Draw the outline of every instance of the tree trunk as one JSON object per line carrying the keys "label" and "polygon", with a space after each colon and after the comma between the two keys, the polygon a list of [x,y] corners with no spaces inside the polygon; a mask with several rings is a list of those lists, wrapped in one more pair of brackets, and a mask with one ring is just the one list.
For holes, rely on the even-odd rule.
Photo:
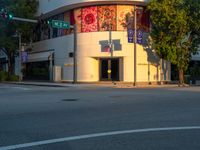
{"label": "tree trunk", "polygon": [[10,77],[12,70],[12,68],[11,59],[8,55],[8,74]]}
{"label": "tree trunk", "polygon": [[14,56],[11,52],[8,56],[8,74],[9,76],[13,74],[14,72],[14,67],[13,69],[14,63],[13,65],[14,61],[13,62],[14,57],[13,59]]}
{"label": "tree trunk", "polygon": [[179,84],[182,85],[184,84],[184,73],[183,69],[179,69]]}

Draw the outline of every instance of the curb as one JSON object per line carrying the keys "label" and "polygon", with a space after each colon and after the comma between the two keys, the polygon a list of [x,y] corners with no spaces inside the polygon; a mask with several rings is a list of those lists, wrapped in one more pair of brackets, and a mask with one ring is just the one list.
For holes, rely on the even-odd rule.
{"label": "curb", "polygon": [[10,84],[23,85],[29,85],[38,86],[51,87],[72,87],[74,86],[66,85],[61,85],[55,84],[41,83],[32,83],[18,82],[3,82],[1,83]]}
{"label": "curb", "polygon": [[105,84],[107,83],[103,84],[90,84],[92,83],[88,84],[72,84],[66,83],[68,84],[62,83],[51,83],[45,82],[47,83],[43,82],[44,83],[36,82],[0,82],[3,83],[8,84],[25,85],[39,86],[50,87],[72,87],[70,88],[79,87],[99,87],[120,88],[118,89],[123,88],[135,88],[133,89],[139,88],[137,89],[144,88],[167,88],[184,87],[193,87],[189,85],[183,86],[179,86],[178,84],[174,84],[158,85],[140,85],[134,86],[131,84]]}

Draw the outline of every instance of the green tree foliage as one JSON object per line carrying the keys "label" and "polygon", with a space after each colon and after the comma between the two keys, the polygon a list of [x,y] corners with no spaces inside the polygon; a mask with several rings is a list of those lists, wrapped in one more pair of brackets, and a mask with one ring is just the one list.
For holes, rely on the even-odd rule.
{"label": "green tree foliage", "polygon": [[188,67],[189,62],[191,58],[191,55],[196,53],[200,42],[200,21],[199,23],[200,17],[200,4],[199,0],[151,0],[147,7],[151,14],[150,19],[151,17],[152,29],[150,34],[153,42],[152,46],[160,57],[167,60],[176,65],[179,70],[179,80],[181,84],[184,82],[184,72]]}
{"label": "green tree foliage", "polygon": [[[0,48],[4,48],[8,57],[8,61],[9,75],[13,74],[14,55],[16,54],[16,50],[20,48],[19,47],[18,42],[19,38],[13,37],[16,33],[16,31],[22,35],[22,42],[25,43],[30,42],[30,38],[32,34],[32,29],[33,25],[32,23],[22,22],[17,21],[10,19],[5,19],[1,17],[0,18]],[[26,18],[31,19],[35,18],[35,14],[37,10],[38,5],[38,1],[36,0],[0,0],[0,10],[2,9],[6,10],[9,14],[11,14],[15,17]]]}

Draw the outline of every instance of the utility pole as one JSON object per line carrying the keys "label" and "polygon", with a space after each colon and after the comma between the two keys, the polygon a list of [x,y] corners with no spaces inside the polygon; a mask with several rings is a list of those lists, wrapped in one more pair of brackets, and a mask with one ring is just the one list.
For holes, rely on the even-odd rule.
{"label": "utility pole", "polygon": [[136,86],[137,82],[137,59],[136,61],[137,57],[137,13],[136,4],[134,7],[134,84],[132,85]]}
{"label": "utility pole", "polygon": [[75,23],[73,26],[69,26],[74,29],[74,52],[73,63],[74,61],[73,70],[73,82],[74,84],[77,83],[77,28]]}
{"label": "utility pole", "polygon": [[112,82],[112,63],[111,63],[113,55],[112,42],[112,27],[111,20],[109,20],[108,28],[109,34],[109,40],[110,54],[110,60],[108,60],[108,80],[109,78]]}
{"label": "utility pole", "polygon": [[112,42],[112,28],[111,19],[109,22],[109,44],[110,48],[111,58],[113,57],[113,53]]}
{"label": "utility pole", "polygon": [[18,33],[19,43],[19,60],[18,64],[19,62],[18,68],[19,66],[19,81],[23,80],[22,79],[22,69],[21,56],[21,50],[22,46],[21,41],[21,33],[18,32],[17,35]]}

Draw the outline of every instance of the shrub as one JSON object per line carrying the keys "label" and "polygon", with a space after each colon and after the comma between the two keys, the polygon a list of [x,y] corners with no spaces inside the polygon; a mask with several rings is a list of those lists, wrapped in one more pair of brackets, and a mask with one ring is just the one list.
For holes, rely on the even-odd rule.
{"label": "shrub", "polygon": [[18,81],[19,80],[19,76],[17,75],[13,75],[15,74],[11,75],[8,77],[8,81]]}
{"label": "shrub", "polygon": [[0,81],[6,81],[8,78],[8,73],[4,71],[0,71]]}

